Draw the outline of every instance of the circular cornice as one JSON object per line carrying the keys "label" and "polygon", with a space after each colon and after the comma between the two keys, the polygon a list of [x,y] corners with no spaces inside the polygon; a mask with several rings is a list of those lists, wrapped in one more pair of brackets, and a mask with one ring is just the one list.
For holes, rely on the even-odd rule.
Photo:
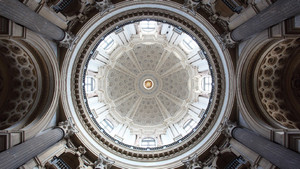
{"label": "circular cornice", "polygon": [[[202,153],[208,149],[211,145],[219,136],[218,127],[225,117],[230,115],[235,91],[233,67],[229,54],[227,50],[223,51],[215,38],[218,34],[212,26],[202,16],[192,16],[180,10],[180,6],[174,3],[156,2],[152,4],[134,2],[136,3],[126,2],[116,6],[111,12],[103,16],[99,14],[95,15],[77,34],[78,38],[73,49],[67,52],[63,65],[62,75],[64,76],[62,97],[65,104],[63,104],[67,117],[73,118],[80,132],[76,135],[92,153],[96,155],[101,152],[115,160],[117,166],[133,168],[137,166],[148,168],[163,168],[180,166],[181,160],[196,152]],[[213,80],[215,88],[210,108],[207,113],[207,117],[201,126],[192,134],[187,136],[187,140],[178,144],[177,146],[155,151],[139,151],[121,146],[119,144],[109,141],[107,136],[99,133],[97,127],[88,114],[84,105],[83,93],[80,89],[84,65],[93,46],[98,43],[101,37],[106,34],[115,27],[134,20],[149,19],[156,19],[177,25],[188,31],[201,45],[207,53],[208,59],[211,65],[212,73],[215,75]],[[147,161],[147,163],[142,163],[139,161]],[[229,79],[234,80],[229,83]]]}

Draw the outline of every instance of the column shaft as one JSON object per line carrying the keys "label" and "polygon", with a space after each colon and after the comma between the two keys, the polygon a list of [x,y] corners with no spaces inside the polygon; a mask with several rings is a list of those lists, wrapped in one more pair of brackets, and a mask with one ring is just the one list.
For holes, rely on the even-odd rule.
{"label": "column shaft", "polygon": [[65,35],[64,31],[43,17],[33,11],[28,7],[22,3],[17,0],[0,0],[0,15],[9,19],[19,24],[24,26],[29,29],[33,31],[41,34],[47,37],[48,38],[53,39],[58,41],[63,40]]}
{"label": "column shaft", "polygon": [[300,164],[300,154],[268,140],[262,137],[257,135],[250,131],[246,129],[238,128],[234,128],[232,132],[232,137],[247,147],[272,163],[281,169],[294,169],[299,168]]}
{"label": "column shaft", "polygon": [[14,169],[19,167],[38,155],[59,141],[64,137],[64,132],[63,130],[59,128],[54,128],[56,129],[49,130],[45,132],[38,136],[28,140],[5,151],[0,153],[0,168],[9,168]]}
{"label": "column shaft", "polygon": [[254,34],[262,31],[272,26],[300,13],[300,0],[277,0],[276,2],[265,9],[255,16],[251,18],[247,21],[232,31],[231,36],[232,40],[237,41],[243,40]]}

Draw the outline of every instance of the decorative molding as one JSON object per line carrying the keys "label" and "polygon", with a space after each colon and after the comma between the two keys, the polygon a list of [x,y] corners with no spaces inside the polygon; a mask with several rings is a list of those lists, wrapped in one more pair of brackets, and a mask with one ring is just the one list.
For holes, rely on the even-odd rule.
{"label": "decorative molding", "polygon": [[198,7],[199,9],[200,0],[184,0],[184,5],[183,3],[182,9],[183,9],[190,12],[194,15],[196,15],[196,11]]}
{"label": "decorative molding", "polygon": [[79,132],[78,131],[75,127],[74,122],[73,124],[72,120],[70,116],[66,121],[60,122],[59,121],[58,127],[62,129],[64,132],[64,138],[68,139],[72,135],[75,133]]}
{"label": "decorative molding", "polygon": [[217,156],[220,152],[219,148],[215,145],[211,147],[210,152],[210,154],[211,152],[213,156]]}
{"label": "decorative molding", "polygon": [[86,153],[86,148],[80,145],[79,147],[76,147],[70,139],[67,139],[66,146],[68,148],[67,150],[71,151],[79,157],[80,157]]}
{"label": "decorative molding", "polygon": [[201,1],[201,4],[199,6],[205,13],[209,15],[209,17],[208,18],[211,23],[216,24],[221,27],[224,31],[228,31],[229,30],[228,26],[228,22],[220,17],[215,11],[213,8],[215,2],[211,2]]}
{"label": "decorative molding", "polygon": [[236,42],[231,38],[231,34],[230,32],[226,34],[224,34],[222,35],[217,37],[217,38],[223,49],[224,50],[226,48],[234,48],[237,43],[238,42]]}
{"label": "decorative molding", "polygon": [[[249,86],[254,92],[253,99],[254,99],[263,115],[268,119],[288,128],[300,128],[299,121],[298,113],[294,110],[293,104],[298,105],[297,101],[294,103],[292,97],[288,95],[290,87],[285,87],[281,84],[287,83],[285,71],[294,69],[288,63],[300,55],[294,55],[294,52],[300,49],[300,45],[299,44],[300,38],[292,38],[284,39],[270,47],[265,49],[264,53],[260,53],[255,56],[256,60],[253,66],[252,70],[252,74],[246,75],[250,77],[253,76],[253,79],[249,79],[252,81]],[[296,93],[294,91],[289,93]]]}
{"label": "decorative molding", "polygon": [[[87,55],[89,54],[88,51],[91,51],[94,46],[90,46],[101,38],[100,34],[104,35],[104,30],[109,30],[110,25],[113,25],[114,22],[120,22],[120,18],[128,17],[133,15],[141,20],[141,19],[150,17],[157,17],[160,15],[165,15],[164,18],[171,21],[174,16],[169,15],[166,10],[158,10],[154,13],[148,13],[149,8],[143,9],[145,10],[140,9],[137,11],[132,11],[124,13],[121,15],[116,17],[110,18],[106,25],[103,25],[103,27],[99,27],[96,31],[92,33],[91,37],[99,37],[97,38],[92,38],[90,42],[83,48],[78,59],[82,60],[84,61],[77,64],[80,64],[76,67],[79,69],[86,64]],[[218,54],[215,50],[212,43],[208,40],[206,36],[203,36],[203,32],[199,29],[194,29],[191,22],[188,22],[182,18],[177,17],[177,22],[179,26],[184,22],[187,29],[192,29],[196,35],[195,39],[201,44],[205,44],[207,58],[208,62],[212,67],[212,76],[215,86],[218,84],[222,84],[224,81],[221,80],[221,75],[214,80],[214,74],[216,73],[216,69],[220,71],[217,72],[224,72],[221,70],[222,64],[216,63],[221,61],[219,57],[218,59]],[[123,149],[124,148],[127,155],[125,158],[132,158],[133,152],[140,151],[147,151],[147,148],[139,148],[128,145],[120,142],[116,143],[114,138],[107,133],[103,132],[105,136],[102,136],[95,132],[91,132],[96,135],[97,141],[106,144],[111,142],[102,142],[100,138],[112,139],[114,149],[116,148],[118,152],[120,151],[124,152]],[[202,130],[201,132],[197,131],[197,130],[188,134],[181,139],[176,142],[170,144],[166,147],[158,147],[162,151],[167,152],[171,154],[171,147],[177,144],[181,144],[182,140],[186,139],[191,140],[190,136],[194,133],[196,133],[194,137],[199,137],[204,136],[209,127],[203,127],[205,128],[198,127]],[[212,124],[213,118],[216,114],[217,109],[208,109],[208,116],[205,118],[210,119],[205,125]],[[212,98],[220,98],[222,90],[217,90],[220,91],[215,93],[216,88],[212,92],[211,100],[215,100]],[[157,152],[154,156],[153,154],[151,159],[148,158],[149,154],[144,153],[140,155],[144,158],[142,159],[146,158],[153,161],[155,156],[162,156]],[[80,83],[84,77],[78,74],[74,80]],[[78,98],[75,102],[79,105],[84,104],[84,101],[79,97],[73,97]],[[78,113],[82,115],[89,112],[86,111],[88,110],[84,110],[80,107]],[[90,125],[88,130],[95,130],[94,127],[99,127],[99,125]],[[218,101],[213,103],[216,107],[220,106],[219,102],[223,99],[218,99]],[[200,141],[201,139],[197,139],[192,141],[195,145],[197,141]],[[90,115],[86,115],[83,119],[90,117]],[[94,118],[90,123],[96,123]],[[158,150],[158,148],[151,148],[151,150]],[[106,147],[110,150],[110,145]],[[210,57],[214,58],[216,59],[211,60]],[[82,83],[79,85],[74,85],[80,87]],[[131,17],[131,21],[135,19]],[[73,94],[77,95],[80,93],[75,93]],[[75,92],[80,90],[75,89]],[[185,151],[178,151],[182,153]],[[179,147],[175,148],[179,150]],[[210,104],[207,106],[210,107]],[[167,155],[163,155],[167,157]]]}
{"label": "decorative molding", "polygon": [[74,43],[77,38],[77,36],[76,38],[73,34],[65,32],[65,34],[64,39],[59,42],[59,46],[62,47],[69,48],[69,49],[73,47]]}
{"label": "decorative molding", "polygon": [[96,9],[100,12],[100,15],[102,15],[106,12],[108,12],[115,7],[112,3],[111,0],[105,0],[98,2],[96,0],[95,5]]}
{"label": "decorative molding", "polygon": [[100,153],[98,157],[97,161],[95,161],[93,165],[95,169],[110,169],[115,162],[111,160],[108,159],[108,157],[105,157]]}
{"label": "decorative molding", "polygon": [[1,116],[0,129],[5,129],[14,125],[19,125],[23,127],[22,125],[30,121],[29,117],[36,113],[37,115],[39,112],[35,110],[40,106],[42,107],[42,105],[37,106],[41,99],[42,89],[41,82],[43,78],[41,74],[43,70],[37,61],[38,59],[33,52],[29,51],[27,47],[14,40],[0,40],[0,47],[1,51],[0,56],[0,76],[2,83],[0,91],[0,114]]}
{"label": "decorative molding", "polygon": [[223,134],[227,137],[232,137],[232,133],[233,129],[237,127],[236,123],[231,122],[227,117],[223,122],[220,127],[219,132],[223,132],[221,133]]}
{"label": "decorative molding", "polygon": [[[78,55],[70,54],[74,51],[68,51],[64,65],[63,72],[74,73],[70,80],[74,93],[70,93],[67,89],[65,93],[69,93],[64,98],[67,104],[64,107],[66,114],[78,117],[77,121],[80,121],[82,126],[86,132],[77,135],[82,139],[88,141],[83,137],[87,133],[91,134],[87,137],[98,144],[93,145],[95,146],[86,145],[94,152],[98,151],[93,147],[99,147],[103,148],[103,152],[122,155],[122,159],[127,161],[127,159],[134,160],[138,163],[141,161],[149,161],[153,162],[159,160],[166,161],[166,165],[172,165],[167,162],[170,158],[179,156],[189,151],[192,151],[191,148],[200,144],[203,139],[208,133],[217,120],[223,117],[223,114],[229,114],[229,111],[232,106],[232,96],[227,94],[228,89],[224,87],[226,86],[232,89],[234,85],[224,85],[229,83],[224,74],[223,62],[226,71],[229,71],[229,77],[232,76],[233,70],[228,68],[226,62],[231,66],[232,63],[228,57],[219,57],[220,50],[213,45],[217,43],[207,37],[205,32],[201,29],[197,29],[197,24],[202,25],[199,23],[195,23],[188,19],[187,18],[192,16],[185,17],[176,12],[177,9],[173,12],[162,8],[152,8],[152,6],[160,5],[164,5],[168,8],[180,8],[179,7],[169,2],[159,1],[158,4],[150,4],[149,7],[137,8],[134,6],[144,5],[148,5],[141,2],[136,2],[129,1],[124,3],[112,12],[118,11],[124,7],[126,12],[118,13],[109,19],[105,19],[105,24],[99,24],[95,30],[87,30],[90,31],[89,35],[84,41],[80,40],[82,43],[81,47],[76,47]],[[216,90],[212,92],[213,94],[211,99],[212,101],[213,108],[209,109],[207,116],[207,122],[187,137],[185,141],[176,144],[176,146],[172,145],[161,150],[150,151],[138,150],[121,144],[117,144],[109,139],[111,138],[104,133],[99,133],[97,127],[89,115],[85,108],[82,96],[80,94],[82,91],[78,89],[82,83],[82,69],[85,65],[88,55],[92,49],[91,45],[99,41],[99,37],[103,36],[109,31],[113,30],[116,24],[122,25],[135,19],[147,19],[148,17],[162,19],[184,27],[202,44],[207,51],[209,60],[216,77],[213,81],[215,82]],[[198,19],[206,25],[207,24],[215,36],[217,33],[204,18],[197,15]],[[100,14],[90,20],[87,26],[94,22],[98,22],[100,15]],[[229,97],[229,109],[223,110],[223,102],[227,102]],[[214,131],[212,138],[214,140],[218,138],[220,134]],[[207,149],[212,143],[204,143],[202,150]],[[68,87],[69,82],[65,81],[64,88]],[[82,35],[86,30],[81,30],[78,34]],[[75,111],[69,111],[74,109],[67,106],[69,105],[74,107]],[[72,57],[76,61],[68,60]],[[225,56],[229,55],[228,51],[226,51]],[[72,63],[73,66],[68,66],[67,64]],[[125,164],[118,161],[118,164]],[[130,11],[125,8],[130,7]],[[218,116],[221,111],[222,116]],[[69,78],[66,73],[65,77]],[[178,164],[179,160],[175,162]],[[66,69],[67,67],[72,69]]]}
{"label": "decorative molding", "polygon": [[88,19],[88,14],[89,14],[95,9],[94,0],[81,0],[81,7],[76,15],[70,16],[72,17],[66,16],[68,20],[68,31],[70,31],[80,23],[85,23],[89,18]]}
{"label": "decorative molding", "polygon": [[200,169],[204,167],[202,162],[198,159],[199,157],[197,153],[192,156],[188,157],[188,159],[187,160],[183,160],[182,162],[186,167],[186,169]]}

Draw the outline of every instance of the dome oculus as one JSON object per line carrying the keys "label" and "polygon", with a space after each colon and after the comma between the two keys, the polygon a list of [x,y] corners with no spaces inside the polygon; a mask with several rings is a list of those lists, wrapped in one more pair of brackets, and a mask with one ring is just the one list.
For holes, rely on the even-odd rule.
{"label": "dome oculus", "polygon": [[153,81],[150,79],[146,79],[144,82],[144,88],[148,90],[152,89],[154,84],[153,85]]}
{"label": "dome oculus", "polygon": [[[83,90],[91,116],[98,125],[101,131],[108,134],[116,142],[138,148],[162,148],[181,141],[193,132],[194,127],[199,126],[200,122],[204,119],[212,88],[211,82],[210,68],[206,59],[205,52],[193,39],[180,28],[164,22],[154,21],[137,21],[123,26],[110,33],[97,45],[87,64],[85,72],[85,78],[94,78],[94,90],[87,92]],[[151,140],[151,144],[145,144],[145,140]],[[83,89],[85,89],[87,84],[83,83]]]}

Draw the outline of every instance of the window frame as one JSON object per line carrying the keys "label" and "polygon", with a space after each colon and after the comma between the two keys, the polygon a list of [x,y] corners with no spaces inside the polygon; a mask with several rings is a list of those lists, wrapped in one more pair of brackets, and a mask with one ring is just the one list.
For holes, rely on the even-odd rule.
{"label": "window frame", "polygon": [[203,91],[207,92],[211,92],[212,88],[212,77],[208,76],[206,76],[202,78],[201,83],[201,87]]}
{"label": "window frame", "polygon": [[113,45],[114,44],[114,40],[111,36],[107,36],[100,44],[101,45],[99,46],[105,50],[109,50]]}
{"label": "window frame", "polygon": [[[85,81],[85,90],[87,93],[92,92],[96,89],[96,81],[94,77],[90,76],[86,76]],[[90,78],[91,79],[93,79],[89,82],[88,82]]]}
{"label": "window frame", "polygon": [[157,26],[157,22],[155,21],[141,21],[139,25],[140,25],[141,30],[145,33],[151,33],[155,32]]}
{"label": "window frame", "polygon": [[[152,137],[146,137],[141,140],[141,145],[140,143],[141,147],[149,148],[147,147],[156,147],[156,139]],[[145,145],[142,143],[147,143]]]}
{"label": "window frame", "polygon": [[105,131],[110,132],[114,129],[114,126],[111,121],[105,118],[106,119],[102,119],[104,120],[100,122],[100,125]]}
{"label": "window frame", "polygon": [[183,38],[182,42],[184,46],[186,49],[187,50],[191,51],[192,50],[196,48],[197,46],[196,42],[191,37],[187,35],[185,38]]}
{"label": "window frame", "polygon": [[186,132],[190,132],[197,124],[195,121],[195,119],[194,121],[191,117],[191,119],[189,119],[184,123],[183,128]]}

